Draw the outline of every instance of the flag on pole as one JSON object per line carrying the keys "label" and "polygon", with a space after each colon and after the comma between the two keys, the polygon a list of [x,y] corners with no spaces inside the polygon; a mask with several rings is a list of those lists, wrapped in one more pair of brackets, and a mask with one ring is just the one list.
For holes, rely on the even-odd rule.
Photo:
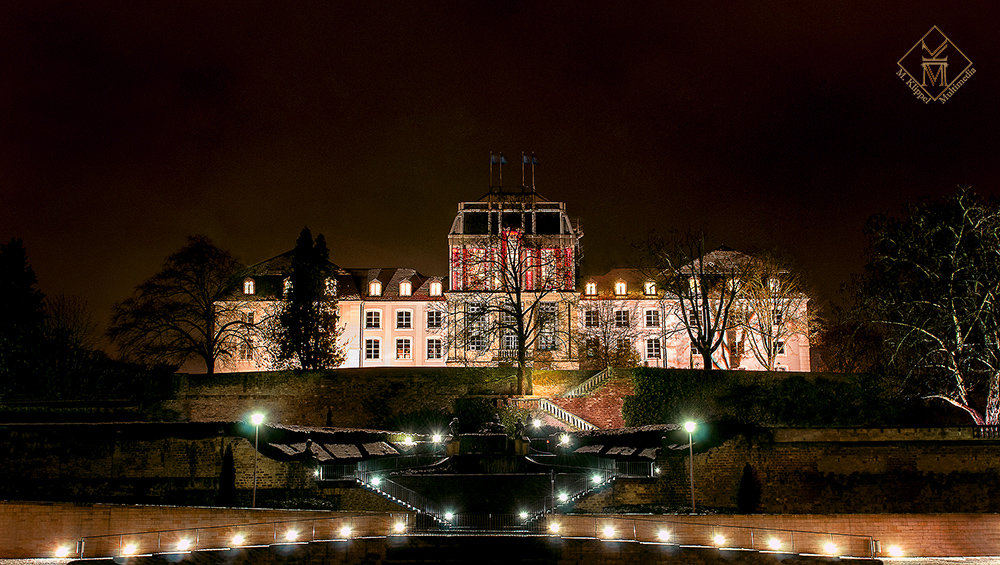
{"label": "flag on pole", "polygon": [[523,164],[530,164],[530,157],[526,155],[524,155],[523,154],[522,159]]}
{"label": "flag on pole", "polygon": [[490,164],[493,165],[498,164],[499,162],[498,158],[491,151],[490,156]]}
{"label": "flag on pole", "polygon": [[507,161],[501,152],[500,157],[500,164],[507,164]]}

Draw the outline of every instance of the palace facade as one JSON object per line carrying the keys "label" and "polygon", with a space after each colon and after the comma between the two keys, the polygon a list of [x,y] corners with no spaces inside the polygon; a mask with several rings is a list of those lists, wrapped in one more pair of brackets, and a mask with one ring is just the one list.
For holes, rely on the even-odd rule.
{"label": "palace facade", "polygon": [[[449,276],[426,276],[411,268],[346,268],[333,264],[332,292],[337,292],[341,347],[346,361],[340,367],[420,367],[516,365],[522,355],[527,366],[556,369],[599,368],[609,365],[640,365],[669,368],[701,368],[704,360],[694,347],[680,301],[636,269],[615,269],[600,276],[579,276],[582,229],[567,213],[565,203],[545,199],[531,187],[493,188],[479,200],[460,203],[449,234]],[[240,296],[235,296],[246,321],[262,326],[272,322],[284,292],[292,254],[288,252],[250,267]],[[774,320],[793,330],[783,332],[770,361],[775,370],[810,371],[808,335],[800,321],[806,317],[808,297],[800,296]],[[753,354],[755,334],[749,327],[728,329],[711,361],[716,368],[764,370],[767,360]],[[238,346],[238,355],[221,363],[220,371],[256,371],[278,369],[272,346],[260,332]]]}

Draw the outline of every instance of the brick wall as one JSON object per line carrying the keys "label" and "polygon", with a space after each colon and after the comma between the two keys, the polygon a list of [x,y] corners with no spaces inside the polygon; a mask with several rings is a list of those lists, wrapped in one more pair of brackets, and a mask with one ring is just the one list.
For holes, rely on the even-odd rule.
{"label": "brick wall", "polygon": [[622,416],[622,408],[624,401],[624,397],[634,394],[631,377],[618,377],[611,379],[595,391],[586,396],[574,398],[555,398],[551,401],[566,410],[601,428],[620,428],[625,426]]}
{"label": "brick wall", "polygon": [[[185,425],[172,433],[189,436],[172,438],[155,425],[56,425],[0,426],[0,443],[7,452],[0,459],[0,498],[19,500],[102,501],[122,500],[135,503],[208,505],[216,503],[223,454],[227,446],[232,446],[236,471],[237,503],[249,504],[252,496],[255,449],[247,439],[223,434],[223,425]],[[314,497],[320,493],[305,463],[276,461],[263,456],[258,459],[257,481],[258,501],[261,505],[279,504],[284,500]]]}
{"label": "brick wall", "polygon": [[[600,537],[603,526],[612,525],[620,538],[654,542],[657,530],[666,529],[689,536],[708,534],[710,530],[697,525],[718,525],[727,536],[739,535],[735,528],[750,528],[795,531],[800,549],[819,538],[802,532],[810,532],[870,536],[881,543],[883,554],[892,545],[901,546],[905,556],[983,556],[1000,554],[1000,516],[993,514],[855,514],[851,515],[759,515],[703,516],[668,515],[658,516],[556,516],[549,519],[560,522],[562,535]],[[112,549],[118,546],[117,534],[199,528],[294,521],[303,528],[311,519],[322,519],[318,527],[337,528],[340,523],[351,523],[356,536],[384,536],[394,522],[411,520],[413,516],[405,512],[377,513],[131,506],[0,502],[0,558],[48,557],[61,545],[74,547],[77,540],[85,536],[115,535],[102,543]],[[602,552],[602,563],[625,563],[630,561],[614,559],[621,546],[600,544],[583,553]],[[240,530],[256,537],[249,542],[266,543],[273,541],[274,525]],[[155,544],[155,536],[135,536],[134,540],[147,544]],[[163,545],[182,534],[160,535]],[[87,547],[94,551],[103,541],[92,538]],[[758,544],[773,532],[756,531]],[[562,562],[572,562],[572,555],[562,551]],[[202,530],[202,539],[206,541],[214,533]],[[231,534],[231,529],[216,530],[222,534]],[[385,555],[384,547],[374,553]]]}
{"label": "brick wall", "polygon": [[[696,505],[731,512],[738,508],[738,494],[745,464],[750,465],[760,491],[759,511],[767,513],[857,513],[1000,512],[1000,441],[931,438],[971,437],[971,433],[954,431],[891,432],[830,430],[823,433],[799,430],[785,434],[779,429],[772,438],[738,436],[694,457]],[[661,471],[659,479],[624,479],[578,503],[577,509],[599,513],[604,508],[627,505],[656,504],[682,508],[690,503],[688,458],[681,452],[672,451],[661,455],[657,463]],[[894,441],[886,441],[885,436],[905,436]]]}

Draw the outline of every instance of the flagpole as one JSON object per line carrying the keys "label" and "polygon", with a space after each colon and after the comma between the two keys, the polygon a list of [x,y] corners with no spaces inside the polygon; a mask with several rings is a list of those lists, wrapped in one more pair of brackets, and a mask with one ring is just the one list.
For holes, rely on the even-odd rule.
{"label": "flagpole", "polygon": [[525,166],[524,168],[525,162],[525,154],[522,150],[522,182],[521,184],[522,188],[522,192],[525,187]]}

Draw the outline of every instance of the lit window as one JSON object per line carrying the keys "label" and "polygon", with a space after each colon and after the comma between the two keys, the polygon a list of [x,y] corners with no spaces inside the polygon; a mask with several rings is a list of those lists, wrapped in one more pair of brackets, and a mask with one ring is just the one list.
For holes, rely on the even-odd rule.
{"label": "lit window", "polygon": [[596,282],[587,282],[585,286],[585,295],[590,296],[597,296],[597,286]]}
{"label": "lit window", "polygon": [[365,358],[368,360],[380,360],[380,341],[377,339],[366,339],[365,344]]}
{"label": "lit window", "polygon": [[243,283],[243,293],[247,295],[251,295],[255,294],[255,281],[251,278],[246,278]]}
{"label": "lit window", "polygon": [[396,343],[396,359],[412,359],[411,348],[411,340],[408,338],[397,338]]}
{"label": "lit window", "polygon": [[427,359],[441,359],[443,356],[443,343],[441,339],[435,338],[431,338],[427,340]]}
{"label": "lit window", "polygon": [[441,328],[443,325],[443,312],[439,311],[427,311],[427,328],[432,329]]}
{"label": "lit window", "polygon": [[365,325],[366,329],[381,329],[381,311],[366,311],[366,323]]}
{"label": "lit window", "polygon": [[399,295],[404,297],[408,297],[412,295],[412,286],[411,282],[407,281],[402,281],[399,286]]}
{"label": "lit window", "polygon": [[629,327],[630,323],[628,311],[624,310],[616,310],[615,313],[615,326],[620,328]]}
{"label": "lit window", "polygon": [[771,278],[768,282],[769,282],[769,288],[771,292],[775,292],[779,290],[780,286],[780,282],[779,279],[775,278]]}
{"label": "lit window", "polygon": [[586,341],[586,355],[591,358],[596,357],[599,351],[600,345],[600,340],[597,338],[588,338]]}
{"label": "lit window", "polygon": [[692,293],[700,293],[700,280],[696,278],[692,277],[689,280],[689,288]]}
{"label": "lit window", "polygon": [[396,327],[399,329],[409,329],[413,326],[411,321],[412,315],[411,311],[407,310],[397,310],[397,316]]}
{"label": "lit window", "polygon": [[661,346],[660,341],[658,338],[646,339],[646,357],[649,359],[657,359],[661,358]]}
{"label": "lit window", "polygon": [[434,281],[430,283],[430,288],[429,290],[430,296],[436,297],[442,295],[442,283],[439,281]]}
{"label": "lit window", "polygon": [[292,282],[290,278],[285,278],[283,281],[283,291],[286,296],[292,289]]}
{"label": "lit window", "polygon": [[336,295],[337,291],[337,283],[335,279],[331,278],[327,278],[325,281],[325,291],[326,295],[331,296]]}
{"label": "lit window", "polygon": [[779,341],[777,342],[776,343],[776,354],[779,355],[786,355],[785,342],[783,341]]}
{"label": "lit window", "polygon": [[651,328],[660,327],[660,312],[657,310],[651,310],[645,310],[645,326]]}
{"label": "lit window", "polygon": [[624,281],[617,281],[615,284],[615,295],[627,295],[627,283]]}
{"label": "lit window", "polygon": [[644,284],[644,295],[656,295],[656,286],[654,282],[650,281],[646,281]]}
{"label": "lit window", "polygon": [[598,311],[594,310],[585,310],[584,323],[585,327],[599,327],[599,321]]}
{"label": "lit window", "polygon": [[369,283],[369,296],[381,296],[382,291],[382,287],[381,282],[377,280],[374,280]]}

